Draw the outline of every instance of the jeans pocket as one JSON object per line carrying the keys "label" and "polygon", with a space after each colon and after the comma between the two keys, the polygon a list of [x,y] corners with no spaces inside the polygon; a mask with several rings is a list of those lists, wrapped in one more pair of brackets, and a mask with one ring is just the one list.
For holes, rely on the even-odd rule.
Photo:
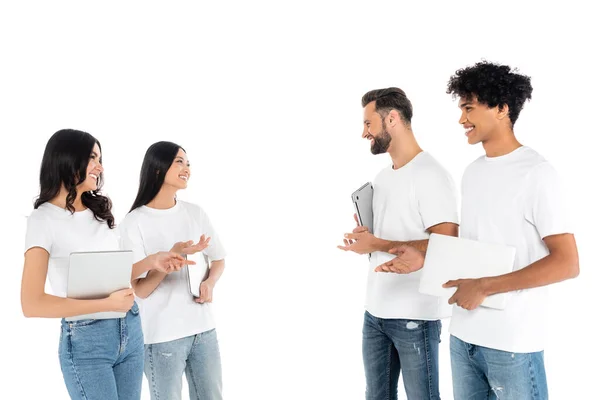
{"label": "jeans pocket", "polygon": [[100,320],[96,319],[81,319],[83,320],[69,321],[67,322],[68,326],[70,329],[83,327],[91,325]]}

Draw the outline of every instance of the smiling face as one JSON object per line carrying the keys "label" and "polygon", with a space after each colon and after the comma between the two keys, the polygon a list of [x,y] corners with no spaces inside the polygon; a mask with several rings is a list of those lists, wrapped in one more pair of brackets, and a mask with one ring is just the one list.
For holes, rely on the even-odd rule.
{"label": "smiling face", "polygon": [[459,106],[461,110],[461,115],[459,122],[464,128],[469,144],[485,143],[486,141],[490,140],[498,129],[500,123],[499,114],[499,107],[489,107],[485,104],[479,103],[474,96],[470,98],[460,97]]}
{"label": "smiling face", "polygon": [[168,185],[177,189],[183,189],[187,188],[187,184],[189,179],[191,175],[190,164],[188,160],[187,154],[180,148],[171,166],[165,175],[165,179],[163,185]]}
{"label": "smiling face", "polygon": [[81,193],[82,192],[92,191],[98,189],[98,180],[104,169],[101,162],[101,154],[100,149],[97,143],[95,143],[90,156],[88,165],[86,169],[86,176],[83,182],[77,185],[77,191]]}
{"label": "smiling face", "polygon": [[362,137],[371,141],[371,150],[372,154],[379,154],[387,152],[391,142],[392,138],[386,128],[385,121],[376,110],[375,105],[375,101],[372,101],[365,106],[364,111],[364,125]]}

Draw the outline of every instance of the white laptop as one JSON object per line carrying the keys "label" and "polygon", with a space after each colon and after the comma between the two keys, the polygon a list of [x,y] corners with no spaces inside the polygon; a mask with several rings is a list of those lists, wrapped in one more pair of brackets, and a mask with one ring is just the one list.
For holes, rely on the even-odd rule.
{"label": "white laptop", "polygon": [[[67,297],[78,299],[100,299],[105,298],[115,291],[130,288],[133,259],[133,251],[128,250],[124,251],[75,252],[70,253],[67,288]],[[104,319],[125,317],[126,313],[120,312],[97,312],[99,313],[88,314],[64,318],[68,321],[74,321],[84,319]]]}
{"label": "white laptop", "polygon": [[208,257],[203,253],[196,253],[191,255],[187,255],[187,259],[191,260],[196,262],[196,264],[186,266],[187,270],[187,278],[189,291],[192,296],[198,298],[200,297],[200,285],[203,281],[207,279],[209,275],[209,261]]}
{"label": "white laptop", "polygon": [[[470,278],[474,279],[484,277],[502,275],[513,271],[516,249],[510,246],[486,243],[462,238],[431,233],[422,271],[419,289],[420,293],[436,296],[449,300],[455,292],[457,288],[442,288],[443,284],[450,280]],[[486,297],[481,305],[488,308],[504,309],[510,293],[501,293]]]}

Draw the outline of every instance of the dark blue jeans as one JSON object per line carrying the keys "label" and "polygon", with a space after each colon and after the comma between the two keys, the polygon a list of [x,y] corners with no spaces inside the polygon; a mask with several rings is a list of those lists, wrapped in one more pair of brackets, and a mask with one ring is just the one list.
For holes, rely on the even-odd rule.
{"label": "dark blue jeans", "polygon": [[548,395],[543,356],[543,352],[525,353],[513,353],[470,344],[451,335],[450,345],[454,398],[463,400],[510,400],[514,399],[523,400],[548,400]]}
{"label": "dark blue jeans", "polygon": [[144,358],[144,343],[138,306],[134,303],[133,307],[124,318],[106,319],[91,319],[69,322],[62,320],[62,325],[59,352],[59,357],[65,383],[71,399],[84,400],[139,400],[141,396],[141,388],[143,376]]}
{"label": "dark blue jeans", "polygon": [[406,320],[402,319],[380,319],[365,311],[363,331],[363,359],[367,384],[366,395],[367,400],[397,400],[399,375],[401,370],[408,400],[439,400],[439,348],[441,329],[441,321]]}

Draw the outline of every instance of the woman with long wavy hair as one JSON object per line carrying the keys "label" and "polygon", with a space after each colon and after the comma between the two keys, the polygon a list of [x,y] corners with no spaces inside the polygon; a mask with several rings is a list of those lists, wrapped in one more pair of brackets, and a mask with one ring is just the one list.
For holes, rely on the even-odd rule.
{"label": "woman with long wavy hair", "polygon": [[[60,130],[51,137],[46,146],[40,170],[40,194],[28,219],[21,293],[22,310],[26,317],[62,318],[59,351],[60,364],[67,390],[72,399],[135,400],[140,399],[144,360],[143,337],[138,307],[134,300],[133,289],[119,290],[102,299],[90,300],[67,298],[67,287],[69,256],[71,252],[119,250],[120,246],[109,198],[101,194],[103,172],[101,147],[99,142],[88,133],[75,130]],[[139,260],[132,268],[132,276],[137,276],[146,271],[155,270],[167,273],[180,269],[186,262],[183,257],[174,253],[158,252]],[[125,318],[64,320],[69,317],[107,311],[126,312]],[[48,278],[53,294],[45,293],[45,283]]]}

